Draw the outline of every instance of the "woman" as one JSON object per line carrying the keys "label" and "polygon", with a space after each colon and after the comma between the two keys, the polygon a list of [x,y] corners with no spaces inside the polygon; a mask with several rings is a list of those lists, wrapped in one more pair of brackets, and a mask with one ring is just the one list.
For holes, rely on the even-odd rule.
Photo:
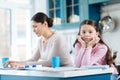
{"label": "woman", "polygon": [[31,21],[32,19],[32,23],[33,29],[35,33],[38,37],[40,37],[39,41],[38,42],[37,50],[36,51],[32,57],[31,59],[24,61],[18,62],[20,61],[8,61],[4,64],[7,65],[5,64],[10,64],[11,67],[14,68],[22,67],[26,65],[39,65],[46,66],[50,67],[51,65],[51,60],[52,56],[60,56],[61,62],[61,66],[72,66],[72,61],[71,61],[68,49],[65,38],[62,36],[64,35],[62,35],[56,31],[54,31],[50,28],[53,26],[53,21],[52,19],[47,17],[48,16],[43,13],[40,12],[36,14],[32,17]]}

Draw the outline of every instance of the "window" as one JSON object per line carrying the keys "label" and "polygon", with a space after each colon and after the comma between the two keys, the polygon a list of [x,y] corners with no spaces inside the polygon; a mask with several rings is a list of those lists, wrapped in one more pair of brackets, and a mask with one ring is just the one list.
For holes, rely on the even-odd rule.
{"label": "window", "polygon": [[[30,56],[31,56],[31,30],[31,26],[30,22],[31,14],[32,5],[31,0],[0,0],[0,29],[1,27],[0,31],[3,33],[0,33],[0,37],[3,37],[1,38],[0,39],[0,57],[11,56],[12,59],[19,60],[24,60]],[[5,6],[6,5],[8,6]],[[29,56],[26,56],[27,55]]]}
{"label": "window", "polygon": [[0,57],[2,57],[10,55],[10,42],[11,44],[10,39],[11,39],[10,36],[11,35],[10,28],[10,9],[2,8],[0,8]]}
{"label": "window", "polygon": [[[27,55],[31,52],[30,47],[31,46],[30,43],[31,45],[30,38],[30,34],[31,36],[30,31],[31,27],[30,22],[30,11],[31,10],[22,8],[18,8],[14,10],[15,14],[14,15],[15,25],[14,23],[15,27],[14,29],[15,33],[14,37],[15,35],[15,37],[13,45],[13,52],[12,56],[18,58],[16,59],[22,60],[26,59]],[[14,51],[14,48],[16,48],[16,51]],[[16,55],[17,52],[17,57]]]}
{"label": "window", "polygon": [[30,0],[2,0],[4,1],[12,3],[25,4],[30,4]]}

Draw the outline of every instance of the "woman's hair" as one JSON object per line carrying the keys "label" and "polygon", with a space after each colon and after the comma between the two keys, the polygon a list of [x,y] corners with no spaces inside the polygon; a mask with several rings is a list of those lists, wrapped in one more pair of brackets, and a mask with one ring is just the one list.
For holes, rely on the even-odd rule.
{"label": "woman's hair", "polygon": [[[109,65],[114,64],[115,65],[113,58],[112,58],[110,49],[109,48],[107,45],[108,44],[105,44],[101,37],[100,33],[98,36],[100,39],[99,43],[104,44],[107,46],[108,50],[106,55],[105,58],[107,64]],[[78,35],[80,35],[80,30],[82,25],[86,25],[84,24],[90,25],[94,27],[97,33],[98,32],[99,34],[99,31],[97,23],[93,20],[84,20],[80,25]],[[75,43],[73,45],[75,48],[75,44],[78,43],[78,39],[76,39]],[[117,66],[115,66],[115,67],[116,67]]]}
{"label": "woman's hair", "polygon": [[39,23],[40,21],[40,23],[44,23],[46,21],[48,23],[48,27],[52,27],[53,25],[53,19],[51,18],[47,18],[49,17],[45,14],[41,12],[39,12],[34,15],[33,16],[31,19],[32,20]]}

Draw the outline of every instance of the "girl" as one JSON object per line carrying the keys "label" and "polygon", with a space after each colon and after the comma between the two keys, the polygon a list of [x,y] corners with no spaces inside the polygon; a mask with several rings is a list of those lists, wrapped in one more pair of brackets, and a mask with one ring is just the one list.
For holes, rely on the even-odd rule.
{"label": "girl", "polygon": [[52,19],[48,17],[47,16],[46,14],[39,12],[33,16],[31,20],[32,20],[32,22],[33,30],[38,37],[39,37],[38,44],[37,48],[34,54],[29,60],[23,61],[8,61],[3,65],[5,66],[6,64],[10,64],[11,67],[16,68],[22,67],[26,65],[40,65],[50,67],[51,65],[51,60],[52,56],[60,56],[61,62],[61,66],[72,66],[72,62],[70,58],[70,56],[67,45],[66,43],[67,43],[65,39],[62,34],[61,34],[58,32],[51,29],[51,28],[53,24],[53,19]]}
{"label": "girl", "polygon": [[79,32],[76,40],[73,46],[75,47],[75,66],[77,67],[84,66],[99,65],[106,65],[106,64],[110,66],[111,67],[113,67],[114,71],[112,77],[111,75],[112,80],[116,80],[115,79],[118,73],[114,62],[113,61],[112,57],[111,57],[109,48],[108,47],[103,41],[100,36],[99,32],[98,27],[95,21],[91,20],[85,20],[80,24],[79,31]]}

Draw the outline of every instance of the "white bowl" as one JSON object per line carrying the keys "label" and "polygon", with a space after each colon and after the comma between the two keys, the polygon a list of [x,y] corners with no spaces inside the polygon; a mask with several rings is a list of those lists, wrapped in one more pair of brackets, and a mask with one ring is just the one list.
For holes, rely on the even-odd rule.
{"label": "white bowl", "polygon": [[61,24],[61,18],[56,17],[54,18],[53,19],[53,23],[54,25]]}
{"label": "white bowl", "polygon": [[68,22],[78,22],[80,20],[79,15],[72,15],[68,18]]}

